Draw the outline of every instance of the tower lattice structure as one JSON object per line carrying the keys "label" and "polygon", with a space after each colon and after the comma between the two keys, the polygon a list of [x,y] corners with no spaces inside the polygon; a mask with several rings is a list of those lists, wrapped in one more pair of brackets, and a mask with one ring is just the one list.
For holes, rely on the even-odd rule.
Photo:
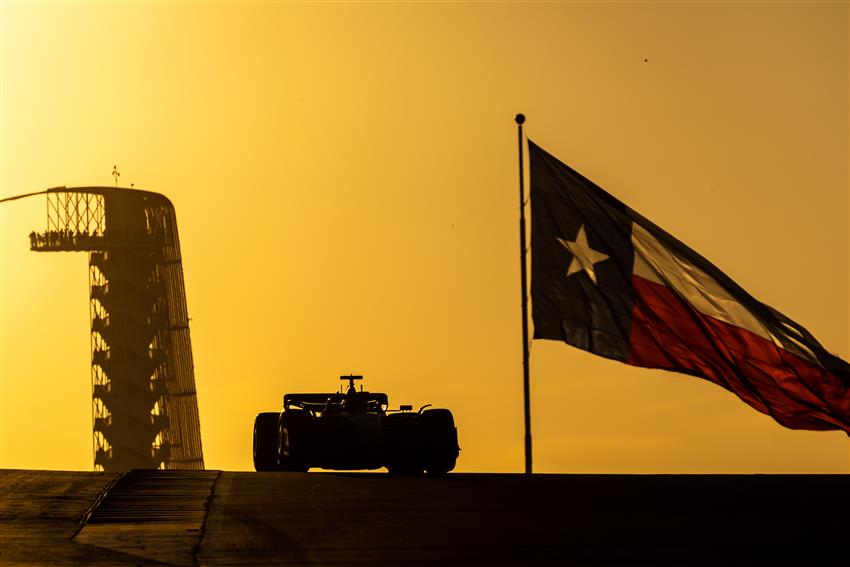
{"label": "tower lattice structure", "polygon": [[30,233],[31,249],[38,252],[67,251],[88,251],[90,291],[93,436],[94,465],[96,470],[125,471],[135,468],[204,469],[185,291],[175,211],[170,201],[161,194],[133,189],[102,187],[60,188],[47,189],[47,231]]}

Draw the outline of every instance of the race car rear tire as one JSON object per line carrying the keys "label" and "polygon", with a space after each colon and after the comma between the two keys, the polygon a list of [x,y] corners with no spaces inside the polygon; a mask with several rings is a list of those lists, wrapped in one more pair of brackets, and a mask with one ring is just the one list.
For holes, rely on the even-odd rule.
{"label": "race car rear tire", "polygon": [[269,471],[276,470],[277,466],[277,447],[278,443],[277,438],[279,414],[272,412],[265,412],[257,415],[254,422],[253,439],[253,460],[255,471]]}
{"label": "race car rear tire", "polygon": [[430,409],[423,412],[421,416],[421,425],[423,445],[423,453],[426,472],[430,475],[442,475],[454,469],[459,452],[457,432],[451,412],[446,409]]}
{"label": "race car rear tire", "polygon": [[312,419],[309,413],[303,410],[291,409],[283,412],[280,416],[277,439],[277,464],[279,470],[302,472],[309,470],[310,462],[310,446],[312,439]]}

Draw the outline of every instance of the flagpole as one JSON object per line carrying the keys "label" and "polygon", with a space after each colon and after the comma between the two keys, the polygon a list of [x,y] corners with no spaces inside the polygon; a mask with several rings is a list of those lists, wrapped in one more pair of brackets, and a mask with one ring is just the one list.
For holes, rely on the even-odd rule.
{"label": "flagpole", "polygon": [[525,433],[524,441],[525,459],[525,474],[532,474],[532,450],[530,404],[530,371],[528,325],[527,269],[526,256],[527,252],[526,239],[523,147],[523,125],[526,117],[522,114],[517,114],[515,118],[518,128],[519,176],[520,200],[520,225],[521,295],[522,318],[523,364],[524,423]]}

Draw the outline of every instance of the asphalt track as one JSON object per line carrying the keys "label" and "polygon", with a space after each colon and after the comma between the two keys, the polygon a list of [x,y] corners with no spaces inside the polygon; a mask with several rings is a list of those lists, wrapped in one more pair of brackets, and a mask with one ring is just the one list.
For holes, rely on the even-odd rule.
{"label": "asphalt track", "polygon": [[123,476],[99,473],[0,470],[0,565],[631,565],[848,565],[850,534],[850,475],[541,475],[451,474],[441,478],[399,478],[380,473],[239,473],[212,471],[135,471]]}

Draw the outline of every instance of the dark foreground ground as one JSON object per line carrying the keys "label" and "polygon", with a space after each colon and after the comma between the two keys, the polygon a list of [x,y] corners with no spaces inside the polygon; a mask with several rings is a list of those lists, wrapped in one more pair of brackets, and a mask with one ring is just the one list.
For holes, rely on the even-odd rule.
{"label": "dark foreground ground", "polygon": [[96,473],[0,470],[0,565],[669,565],[850,565],[850,475],[659,476],[451,474],[442,478],[397,478],[379,474],[259,473],[135,471],[123,476]]}

